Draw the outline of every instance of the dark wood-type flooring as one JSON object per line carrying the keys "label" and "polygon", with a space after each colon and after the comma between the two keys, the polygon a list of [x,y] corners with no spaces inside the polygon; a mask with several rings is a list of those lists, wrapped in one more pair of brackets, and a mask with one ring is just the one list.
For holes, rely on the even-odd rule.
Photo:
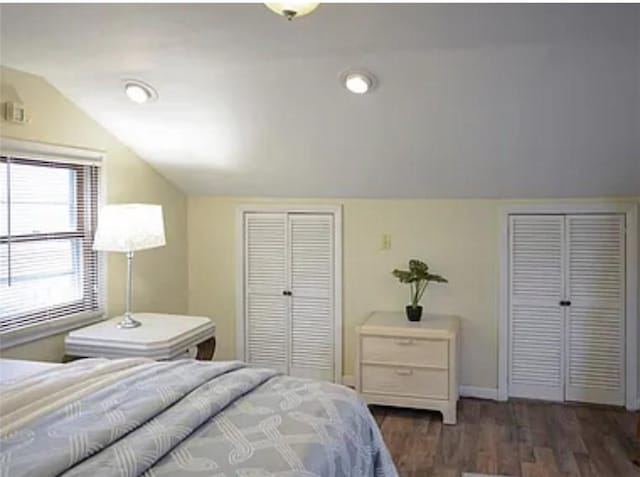
{"label": "dark wood-type flooring", "polygon": [[521,400],[498,402],[463,398],[458,404],[458,425],[442,425],[441,415],[435,412],[375,406],[370,406],[401,476],[406,477],[441,476],[454,477],[469,472],[528,477],[640,477],[640,470],[632,464],[631,459],[640,446],[635,437],[637,414],[612,407],[549,403]]}

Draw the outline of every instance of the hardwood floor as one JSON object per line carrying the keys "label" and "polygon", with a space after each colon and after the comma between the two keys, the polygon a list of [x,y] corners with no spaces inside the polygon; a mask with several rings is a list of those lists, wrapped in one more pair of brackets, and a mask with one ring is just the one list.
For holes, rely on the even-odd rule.
{"label": "hardwood floor", "polygon": [[443,425],[440,414],[435,412],[372,406],[371,410],[378,423],[401,477],[451,476],[460,476],[462,472],[470,472],[528,477],[640,477],[640,470],[630,462],[640,445],[634,437],[637,415],[617,408],[518,400],[499,402],[462,398],[458,405],[458,424],[454,426]]}

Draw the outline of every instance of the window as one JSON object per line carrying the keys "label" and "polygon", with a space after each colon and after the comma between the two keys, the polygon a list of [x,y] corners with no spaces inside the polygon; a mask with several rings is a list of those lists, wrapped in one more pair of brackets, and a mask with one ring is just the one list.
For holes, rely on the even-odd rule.
{"label": "window", "polygon": [[38,160],[5,156],[0,156],[0,332],[5,336],[9,332],[70,316],[98,316],[102,309],[100,262],[97,252],[92,250],[93,235],[96,228],[99,185],[99,167],[88,163]]}

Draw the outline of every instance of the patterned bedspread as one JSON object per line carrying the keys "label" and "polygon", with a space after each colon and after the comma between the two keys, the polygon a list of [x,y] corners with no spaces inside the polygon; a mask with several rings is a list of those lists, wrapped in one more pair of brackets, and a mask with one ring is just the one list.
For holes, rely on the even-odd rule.
{"label": "patterned bedspread", "polygon": [[0,425],[0,477],[88,476],[149,477],[333,477],[390,477],[398,475],[377,427],[365,404],[348,387],[276,375],[273,371],[248,367],[240,362],[205,362],[189,360],[167,362],[84,360],[53,369],[8,388],[0,389]]}

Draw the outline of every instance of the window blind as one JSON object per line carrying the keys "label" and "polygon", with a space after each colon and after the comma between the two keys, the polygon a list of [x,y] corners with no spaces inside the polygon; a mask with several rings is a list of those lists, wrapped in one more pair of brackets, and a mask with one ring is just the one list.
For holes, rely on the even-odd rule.
{"label": "window blind", "polygon": [[37,160],[21,157],[0,156],[0,334],[36,324],[83,313],[98,313],[102,311],[101,262],[97,253],[91,249],[96,227],[99,192],[99,165],[72,162]]}

